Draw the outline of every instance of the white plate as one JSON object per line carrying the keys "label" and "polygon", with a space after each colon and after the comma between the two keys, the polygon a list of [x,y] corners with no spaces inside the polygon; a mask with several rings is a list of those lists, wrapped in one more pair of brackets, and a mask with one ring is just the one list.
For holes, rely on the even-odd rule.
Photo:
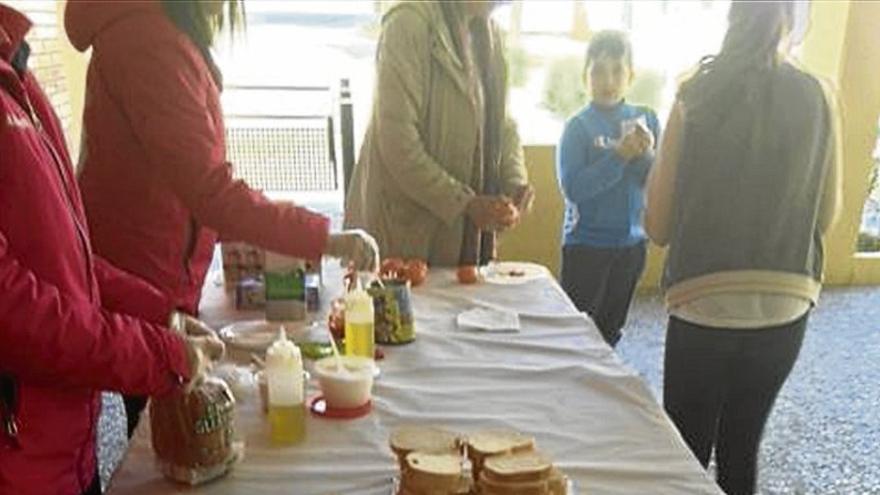
{"label": "white plate", "polygon": [[539,279],[547,276],[548,272],[545,267],[533,263],[521,262],[497,262],[489,265],[483,269],[483,278],[485,282],[500,285],[518,285]]}
{"label": "white plate", "polygon": [[279,328],[283,326],[289,339],[295,342],[305,342],[310,340],[310,335],[314,332],[326,333],[326,329],[322,330],[320,326],[309,326],[307,321],[283,322],[278,322],[262,320],[251,320],[233,323],[219,330],[219,337],[228,345],[253,352],[264,352],[277,337]]}

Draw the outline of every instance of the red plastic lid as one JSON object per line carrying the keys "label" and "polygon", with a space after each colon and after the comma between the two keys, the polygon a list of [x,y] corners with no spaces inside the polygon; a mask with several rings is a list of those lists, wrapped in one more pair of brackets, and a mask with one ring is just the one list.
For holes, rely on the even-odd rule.
{"label": "red plastic lid", "polygon": [[318,417],[330,419],[354,419],[362,417],[370,413],[372,408],[372,402],[369,401],[363,405],[356,408],[332,408],[328,406],[323,396],[319,394],[311,398],[308,402],[308,407],[312,414]]}

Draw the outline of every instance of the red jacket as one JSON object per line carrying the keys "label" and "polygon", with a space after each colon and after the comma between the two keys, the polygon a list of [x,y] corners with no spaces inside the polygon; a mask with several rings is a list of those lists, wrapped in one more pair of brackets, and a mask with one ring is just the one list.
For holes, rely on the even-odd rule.
{"label": "red jacket", "polygon": [[171,301],[146,283],[116,269],[92,254],[83,209],[58,119],[32,75],[14,57],[31,25],[24,16],[0,3],[0,375],[15,384],[13,399],[0,402],[0,418],[14,416],[18,429],[16,436],[0,425],[0,495],[76,495],[86,489],[96,473],[95,440],[100,404],[99,390],[114,390],[126,393],[156,395],[172,391],[189,373],[184,341],[165,328],[127,315],[141,316],[156,322],[167,322]]}
{"label": "red jacket", "polygon": [[309,259],[321,258],[327,240],[329,219],[294,206],[278,206],[231,176],[231,166],[226,161],[224,127],[218,88],[209,65],[196,45],[170,21],[158,1],[134,2],[94,2],[74,0],[67,2],[64,24],[71,42],[79,50],[93,49],[88,71],[84,123],[85,136],[80,181],[96,251],[116,265],[141,276],[167,292],[179,307],[195,314],[217,236],[244,241],[288,255]]}

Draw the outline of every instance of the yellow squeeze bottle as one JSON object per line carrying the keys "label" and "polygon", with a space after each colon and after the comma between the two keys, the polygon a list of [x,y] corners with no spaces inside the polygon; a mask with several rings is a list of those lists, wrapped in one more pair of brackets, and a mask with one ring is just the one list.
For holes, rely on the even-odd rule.
{"label": "yellow squeeze bottle", "polygon": [[373,298],[362,288],[359,279],[355,288],[345,296],[345,354],[351,356],[360,356],[372,359],[374,355],[375,338],[374,333],[374,315]]}
{"label": "yellow squeeze bottle", "polygon": [[303,440],[305,436],[305,417],[303,371],[302,359],[300,349],[288,339],[285,331],[282,327],[277,338],[267,351],[266,360],[266,370],[268,394],[268,412],[271,440],[277,445],[290,445],[295,444]]}

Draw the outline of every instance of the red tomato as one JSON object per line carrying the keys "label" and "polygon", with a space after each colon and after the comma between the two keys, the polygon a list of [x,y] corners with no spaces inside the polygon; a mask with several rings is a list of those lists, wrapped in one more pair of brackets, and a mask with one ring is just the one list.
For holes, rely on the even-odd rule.
{"label": "red tomato", "polygon": [[344,284],[344,290],[347,291],[353,290],[355,287],[357,279],[357,272],[353,270],[349,269],[349,271],[345,275],[343,280]]}
{"label": "red tomato", "polygon": [[336,299],[331,304],[331,309],[328,318],[328,326],[331,333],[335,339],[340,340],[344,339],[345,331],[344,301],[340,299]]}
{"label": "red tomato", "polygon": [[405,274],[411,283],[413,287],[421,285],[426,280],[428,273],[428,265],[422,260],[415,259],[407,261],[405,268]]}
{"label": "red tomato", "polygon": [[467,265],[458,267],[457,274],[458,281],[462,284],[474,284],[478,282],[478,271],[476,266],[471,265]]}
{"label": "red tomato", "polygon": [[380,277],[384,279],[395,279],[404,275],[405,264],[403,260],[398,258],[388,258],[382,262],[380,270]]}

